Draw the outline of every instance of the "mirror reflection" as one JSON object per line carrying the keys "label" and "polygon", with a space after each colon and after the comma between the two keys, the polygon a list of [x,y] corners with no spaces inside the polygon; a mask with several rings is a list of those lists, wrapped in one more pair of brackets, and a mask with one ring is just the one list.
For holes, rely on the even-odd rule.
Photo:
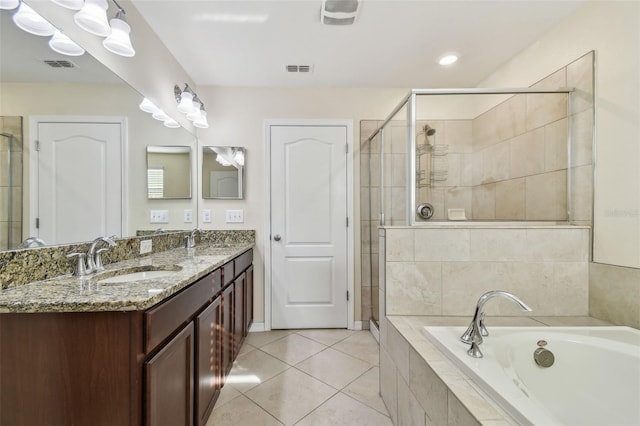
{"label": "mirror reflection", "polygon": [[[0,206],[4,211],[6,195],[10,192],[12,196],[11,216],[0,212],[0,250],[14,249],[30,237],[42,240],[48,245],[90,241],[100,235],[133,236],[139,230],[156,229],[157,225],[149,222],[149,210],[160,207],[158,201],[147,200],[146,146],[151,140],[154,145],[185,146],[195,153],[196,138],[184,128],[170,129],[138,108],[143,97],[88,53],[75,57],[66,56],[53,51],[48,44],[49,38],[26,33],[15,26],[12,20],[13,10],[0,9],[0,118],[2,132],[12,136],[0,137],[0,171],[0,188]],[[51,194],[61,194],[60,179],[42,179],[38,171],[46,168],[46,153],[52,150],[41,133],[71,123],[86,128],[88,119],[93,125],[117,126],[113,133],[120,140],[121,154],[108,155],[101,173],[83,158],[87,151],[102,152],[93,146],[104,139],[104,131],[90,144],[84,144],[78,138],[74,139],[75,145],[67,144],[68,152],[61,158],[69,163],[64,169],[74,173],[87,172],[82,177],[74,175],[66,180],[65,193],[78,205],[92,207],[75,209],[83,215],[70,223],[86,225],[86,230],[61,224],[58,218],[70,216],[66,201],[54,203],[61,209],[57,216],[48,204]],[[190,160],[184,174],[190,176],[187,191],[160,208],[169,210],[170,222],[162,225],[164,229],[183,229],[182,213],[184,209],[198,210],[191,194]],[[120,195],[109,195],[101,201],[87,199],[86,194],[95,194],[104,182],[113,182]],[[109,176],[117,168],[121,181]],[[119,219],[118,224],[105,218],[114,216]],[[35,148],[35,140],[41,140],[39,152]],[[12,159],[11,170],[5,161],[5,157]],[[61,139],[54,135],[52,141]]]}
{"label": "mirror reflection", "polygon": [[244,148],[240,147],[208,146],[202,147],[202,197],[205,199],[243,199],[244,195],[244,173],[246,152]]}
{"label": "mirror reflection", "polygon": [[150,199],[184,199],[191,198],[191,148],[186,146],[147,146],[147,197]]}

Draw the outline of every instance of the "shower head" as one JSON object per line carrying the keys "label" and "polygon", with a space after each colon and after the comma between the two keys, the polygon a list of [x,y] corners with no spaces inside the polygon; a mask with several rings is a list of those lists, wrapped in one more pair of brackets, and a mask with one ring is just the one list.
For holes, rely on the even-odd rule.
{"label": "shower head", "polygon": [[431,127],[427,124],[425,124],[423,128],[424,133],[428,136],[431,136],[435,134],[436,132],[436,130]]}

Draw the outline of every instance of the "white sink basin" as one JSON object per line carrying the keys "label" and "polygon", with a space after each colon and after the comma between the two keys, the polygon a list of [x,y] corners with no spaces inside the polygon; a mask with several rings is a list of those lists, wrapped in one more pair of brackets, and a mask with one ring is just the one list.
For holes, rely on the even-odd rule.
{"label": "white sink basin", "polygon": [[99,280],[99,282],[107,284],[112,283],[122,283],[145,280],[156,279],[173,275],[183,269],[181,267],[176,265],[172,265],[167,267],[147,267],[143,271],[137,270],[134,272],[127,272],[127,270],[120,271],[116,271],[114,275],[108,276]]}

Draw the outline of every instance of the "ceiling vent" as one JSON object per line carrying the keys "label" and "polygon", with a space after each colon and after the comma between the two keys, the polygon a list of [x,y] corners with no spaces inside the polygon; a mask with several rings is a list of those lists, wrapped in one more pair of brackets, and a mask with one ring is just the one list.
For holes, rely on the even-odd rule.
{"label": "ceiling vent", "polygon": [[286,71],[290,73],[311,73],[313,70],[313,66],[311,65],[286,65]]}
{"label": "ceiling vent", "polygon": [[53,68],[73,68],[77,67],[74,63],[67,60],[44,60],[43,62]]}
{"label": "ceiling vent", "polygon": [[327,25],[352,25],[355,21],[359,10],[360,0],[323,0],[321,11],[321,23]]}

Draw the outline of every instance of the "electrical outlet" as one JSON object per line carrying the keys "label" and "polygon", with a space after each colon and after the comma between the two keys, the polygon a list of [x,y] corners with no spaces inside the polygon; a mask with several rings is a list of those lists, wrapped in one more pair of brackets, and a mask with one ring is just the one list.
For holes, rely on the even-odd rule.
{"label": "electrical outlet", "polygon": [[202,222],[205,223],[211,223],[212,219],[211,214],[211,210],[207,209],[203,209],[202,212]]}
{"label": "electrical outlet", "polygon": [[148,240],[142,240],[140,243],[140,254],[144,254],[149,253],[152,251],[152,240],[150,239]]}
{"label": "electrical outlet", "polygon": [[243,210],[226,210],[226,223],[244,223]]}
{"label": "electrical outlet", "polygon": [[192,223],[193,221],[193,211],[190,209],[185,209],[183,212],[183,219],[184,223]]}
{"label": "electrical outlet", "polygon": [[150,213],[150,223],[169,223],[169,214],[168,210],[151,210]]}

